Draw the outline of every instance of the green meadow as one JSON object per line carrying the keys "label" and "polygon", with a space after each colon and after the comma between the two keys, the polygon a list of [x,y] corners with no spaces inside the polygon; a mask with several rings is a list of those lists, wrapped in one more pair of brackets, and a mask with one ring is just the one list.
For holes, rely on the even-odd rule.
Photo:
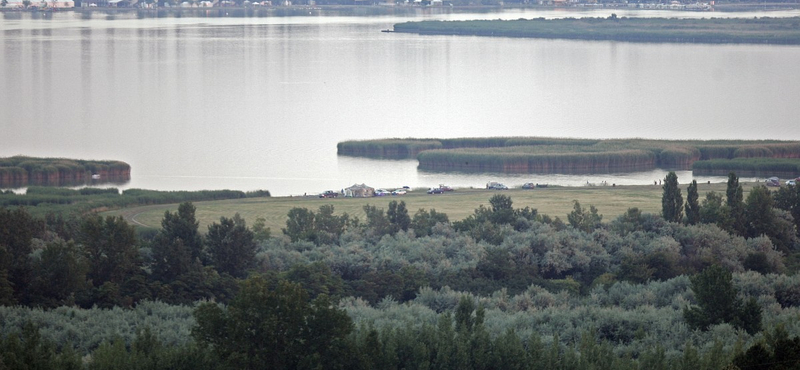
{"label": "green meadow", "polygon": [[[238,213],[251,225],[258,218],[265,218],[265,226],[271,228],[273,234],[281,232],[281,228],[286,228],[287,213],[294,207],[305,208],[315,211],[322,205],[333,205],[337,214],[345,213],[365,220],[363,206],[370,204],[386,210],[390,201],[404,201],[411,215],[421,208],[446,213],[453,222],[470,216],[479,205],[489,206],[490,197],[498,193],[510,196],[515,206],[536,208],[540,213],[565,220],[567,214],[573,210],[573,200],[577,200],[584,206],[594,205],[604,217],[604,221],[608,221],[622,214],[629,208],[636,207],[647,213],[659,214],[661,210],[662,187],[658,185],[630,186],[552,187],[531,190],[517,189],[498,191],[479,189],[457,189],[453,192],[434,195],[426,194],[425,189],[417,189],[405,195],[367,198],[348,198],[322,199],[315,197],[263,197],[194,202],[197,217],[201,230],[206,230],[208,225],[219,221],[220,217],[230,217]],[[130,223],[140,227],[160,228],[165,211],[175,212],[179,204],[165,204],[131,207],[107,212],[103,215],[121,215]],[[725,194],[726,183],[702,183],[697,186],[702,198],[709,191]],[[745,197],[754,184],[744,184]],[[685,198],[687,184],[682,184],[681,188]]]}

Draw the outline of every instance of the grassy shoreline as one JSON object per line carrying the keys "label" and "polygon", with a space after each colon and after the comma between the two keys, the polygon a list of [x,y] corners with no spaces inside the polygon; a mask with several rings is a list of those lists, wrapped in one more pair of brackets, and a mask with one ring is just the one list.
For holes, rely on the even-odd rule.
{"label": "grassy shoreline", "polygon": [[423,34],[424,35],[460,35],[559,39],[594,40],[637,42],[680,43],[733,43],[795,45],[800,44],[800,18],[758,18],[754,19],[722,18],[701,19],[651,18],[619,18],[614,16],[607,18],[572,18],[548,20],[542,19],[451,21],[423,21],[394,24],[394,32]]}

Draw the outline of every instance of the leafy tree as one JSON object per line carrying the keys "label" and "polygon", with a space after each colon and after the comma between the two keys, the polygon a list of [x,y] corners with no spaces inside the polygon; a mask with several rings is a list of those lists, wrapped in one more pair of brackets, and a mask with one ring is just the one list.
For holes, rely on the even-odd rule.
{"label": "leafy tree", "polygon": [[583,209],[577,200],[573,200],[574,205],[571,213],[567,215],[568,222],[571,226],[584,232],[590,233],[601,225],[602,215],[598,215],[598,210],[591,204],[588,213]]}
{"label": "leafy tree", "polygon": [[254,240],[254,234],[246,225],[245,221],[238,213],[232,218],[220,217],[220,223],[214,223],[208,226],[207,241],[207,250],[211,264],[221,273],[226,273],[235,277],[246,277],[247,270],[255,266],[255,258],[257,247]]}
{"label": "leafy tree", "polygon": [[318,261],[308,265],[294,265],[290,270],[286,272],[285,277],[289,282],[300,284],[309,295],[313,299],[322,294],[326,295],[332,298],[339,298],[343,292],[343,283],[341,277],[331,272],[330,268],[327,264]]}
{"label": "leafy tree", "polygon": [[731,172],[728,177],[726,192],[726,204],[730,210],[731,222],[731,226],[730,230],[740,236],[746,236],[747,228],[745,217],[745,212],[743,200],[743,188],[739,183],[738,178],[735,173]]}
{"label": "leafy tree", "polygon": [[781,187],[774,195],[774,203],[775,207],[786,211],[790,213],[795,223],[795,231],[800,234],[800,185],[787,185],[789,186]]}
{"label": "leafy tree", "polygon": [[407,231],[411,223],[411,219],[408,214],[404,200],[400,202],[395,201],[391,201],[388,206],[387,217],[389,222],[392,226],[392,231],[395,233],[400,230]]}
{"label": "leafy tree", "polygon": [[[32,239],[39,236],[44,229],[43,223],[35,219],[23,208],[12,210],[0,208],[0,250],[0,288],[0,300],[9,302],[14,301],[24,304],[28,303],[29,286],[32,279],[32,268],[30,255],[33,250]],[[13,297],[3,298],[2,290],[7,291],[9,287],[13,289]],[[6,276],[5,280],[2,275]]]}
{"label": "leafy tree", "polygon": [[715,224],[722,229],[731,232],[733,227],[733,223],[730,212],[730,208],[723,202],[722,196],[712,191],[706,194],[706,198],[704,199],[700,208],[700,221],[703,223]]}
{"label": "leafy tree", "polygon": [[707,330],[710,326],[725,323],[730,323],[745,330],[752,335],[760,330],[761,324],[761,309],[754,300],[749,301],[745,306],[738,297],[732,281],[732,274],[724,268],[714,264],[691,278],[691,286],[697,302],[697,306],[684,308],[684,318],[689,326],[695,329]]}
{"label": "leafy tree", "polygon": [[104,219],[99,216],[89,216],[82,222],[80,240],[87,257],[89,268],[88,277],[97,288],[107,282],[120,285],[139,269],[139,255],[136,240],[134,227],[129,225],[122,217],[113,217],[109,216]]}
{"label": "leafy tree", "polygon": [[52,308],[63,305],[75,305],[75,295],[86,289],[86,277],[88,266],[78,247],[72,241],[66,242],[60,239],[56,239],[46,245],[38,259],[33,262],[34,277],[31,289],[33,293],[32,304]]}
{"label": "leafy tree", "polygon": [[388,234],[394,234],[391,222],[389,220],[386,216],[383,209],[378,209],[377,207],[366,204],[368,205],[362,206],[366,216],[366,227],[371,231],[374,236],[381,237]]}
{"label": "leafy tree", "polygon": [[773,201],[769,191],[765,186],[756,186],[750,192],[745,203],[745,210],[746,228],[747,232],[746,236],[750,238],[762,235],[771,235],[775,216],[772,209],[773,205]]}
{"label": "leafy tree", "polygon": [[283,233],[289,237],[293,243],[301,240],[315,240],[316,231],[315,233],[314,222],[315,216],[313,212],[305,208],[294,207],[288,213],[288,218],[286,222],[287,227],[282,229]]}
{"label": "leafy tree", "polygon": [[515,213],[513,207],[513,202],[509,196],[497,194],[490,198],[489,202],[491,207],[490,221],[496,224],[511,224],[515,219]]}
{"label": "leafy tree", "polygon": [[320,295],[310,303],[307,294],[299,285],[283,281],[271,283],[258,275],[244,281],[238,294],[226,309],[214,303],[203,303],[194,311],[197,325],[192,331],[194,338],[203,346],[209,346],[229,367],[245,369],[341,368],[350,354],[346,350],[347,337],[352,329],[352,322],[345,312],[334,307],[326,295]]}
{"label": "leafy tree", "polygon": [[683,217],[683,201],[680,189],[678,186],[678,182],[677,175],[671,170],[664,179],[662,201],[662,215],[664,219],[670,222],[681,222]]}
{"label": "leafy tree", "polygon": [[700,222],[700,210],[699,197],[697,187],[697,183],[694,179],[687,189],[687,198],[685,207],[686,221],[687,224],[692,225],[696,224]]}
{"label": "leafy tree", "polygon": [[161,223],[162,228],[151,243],[152,251],[152,267],[154,277],[158,280],[169,283],[193,269],[200,269],[203,246],[202,238],[198,231],[199,225],[195,217],[195,208],[190,202],[179,204],[178,212],[173,213],[166,211]]}
{"label": "leafy tree", "polygon": [[346,213],[340,216],[334,215],[334,205],[321,205],[314,219],[314,226],[318,244],[329,244],[338,243],[339,238],[350,225],[350,219],[348,214]]}
{"label": "leafy tree", "polygon": [[792,222],[792,218],[784,210],[777,210],[773,208],[774,201],[769,190],[764,186],[757,186],[752,189],[749,194],[745,203],[746,236],[749,238],[765,235],[769,238],[778,249],[786,253],[790,252],[796,242],[796,231]]}
{"label": "leafy tree", "polygon": [[440,213],[433,209],[427,211],[424,209],[419,209],[415,214],[409,226],[415,233],[417,237],[428,236],[432,234],[433,227],[438,223],[449,223],[448,216],[444,213]]}
{"label": "leafy tree", "polygon": [[271,230],[265,226],[266,224],[266,219],[262,217],[257,217],[254,223],[251,227],[251,231],[253,232],[254,236],[254,240],[259,243],[268,240],[271,236]]}
{"label": "leafy tree", "polygon": [[162,234],[169,240],[175,240],[180,239],[188,249],[192,260],[198,259],[202,259],[203,243],[202,238],[199,232],[199,223],[195,218],[196,209],[191,202],[186,202],[180,204],[177,212],[173,214],[166,210],[162,223]]}

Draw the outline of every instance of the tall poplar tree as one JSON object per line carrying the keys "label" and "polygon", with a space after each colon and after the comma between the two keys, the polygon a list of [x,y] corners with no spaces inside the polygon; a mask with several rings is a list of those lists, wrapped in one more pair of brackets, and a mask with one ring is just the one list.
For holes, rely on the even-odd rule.
{"label": "tall poplar tree", "polygon": [[667,174],[663,185],[662,206],[662,215],[664,219],[670,222],[682,222],[683,204],[683,200],[680,189],[678,185],[677,175],[672,171]]}
{"label": "tall poplar tree", "polygon": [[694,179],[687,189],[687,199],[685,207],[686,223],[692,225],[696,224],[700,222],[700,210],[699,197],[697,189],[697,183]]}
{"label": "tall poplar tree", "polygon": [[746,231],[745,214],[743,199],[743,190],[735,173],[729,172],[726,193],[726,203],[730,211],[730,215],[732,220],[732,231],[741,236],[745,236]]}

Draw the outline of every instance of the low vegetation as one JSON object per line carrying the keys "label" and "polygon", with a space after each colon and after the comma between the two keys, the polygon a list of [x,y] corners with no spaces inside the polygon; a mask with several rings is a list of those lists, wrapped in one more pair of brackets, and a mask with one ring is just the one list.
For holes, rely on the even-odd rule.
{"label": "low vegetation", "polygon": [[190,201],[200,201],[269,197],[270,193],[266,190],[249,192],[226,190],[200,191],[159,191],[139,189],[129,189],[121,192],[115,188],[91,188],[73,189],[52,187],[30,186],[24,194],[17,194],[10,190],[0,193],[0,207],[26,207],[33,215],[42,216],[49,213],[56,214],[65,214],[72,213],[81,214],[92,211],[101,211],[126,207],[162,204],[171,204]]}
{"label": "low vegetation", "polygon": [[660,18],[620,18],[614,14],[607,18],[587,18],[543,19],[444,21],[423,21],[394,24],[394,32],[440,35],[463,35],[560,39],[601,40],[640,42],[707,43],[795,44],[800,44],[800,18],[709,18],[696,19]]}
{"label": "low vegetation", "polygon": [[[420,140],[412,139],[398,139],[355,141],[340,143],[338,154],[343,155],[370,156],[374,153],[381,153],[378,158],[407,158],[416,154],[420,169],[442,171],[528,173],[605,173],[617,171],[649,170],[654,168],[689,169],[695,164],[714,159],[734,159],[751,158],[752,162],[772,163],[771,167],[787,169],[791,159],[800,158],[800,142],[780,141],[726,141],[722,140],[704,141],[678,141],[635,139],[614,139],[600,140],[553,138],[500,138],[445,139],[423,139],[431,149],[420,148],[417,144]],[[737,162],[718,161],[713,165],[715,170],[725,173],[745,168]],[[725,163],[731,163],[731,167],[726,169]],[[709,168],[698,165],[698,169]],[[399,149],[406,144],[407,149]]]}

